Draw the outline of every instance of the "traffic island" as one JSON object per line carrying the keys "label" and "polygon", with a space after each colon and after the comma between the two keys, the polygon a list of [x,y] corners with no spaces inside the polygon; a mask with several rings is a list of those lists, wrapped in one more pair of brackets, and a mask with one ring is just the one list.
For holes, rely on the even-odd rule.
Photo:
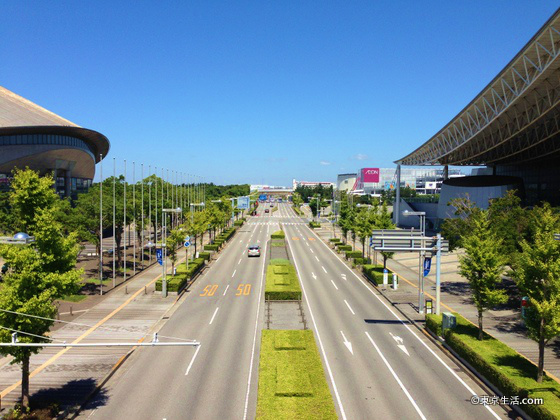
{"label": "traffic island", "polygon": [[324,420],[337,419],[337,416],[313,334],[311,330],[263,330],[260,355],[258,397],[256,418],[261,420],[294,419],[320,419]]}

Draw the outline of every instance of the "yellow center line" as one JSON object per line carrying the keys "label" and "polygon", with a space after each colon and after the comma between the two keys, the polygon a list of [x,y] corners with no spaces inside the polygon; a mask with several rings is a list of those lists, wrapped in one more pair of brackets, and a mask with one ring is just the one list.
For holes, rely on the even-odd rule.
{"label": "yellow center line", "polygon": [[[145,290],[142,287],[118,307],[84,333],[71,343],[68,345],[77,344],[110,319],[125,307],[141,293]],[[70,347],[66,347],[53,356],[28,375],[32,378],[42,371],[48,366],[59,358],[72,348]],[[4,397],[21,385],[21,380],[3,390],[0,394],[0,398]],[[144,286],[149,286],[156,282],[162,275],[160,274],[147,284]],[[179,262],[180,262],[187,257],[183,257]]]}

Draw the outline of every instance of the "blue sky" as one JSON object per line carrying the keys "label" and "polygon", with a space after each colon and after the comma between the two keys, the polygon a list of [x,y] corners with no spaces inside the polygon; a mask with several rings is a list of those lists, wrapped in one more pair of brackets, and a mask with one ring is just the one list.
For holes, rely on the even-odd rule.
{"label": "blue sky", "polygon": [[123,159],[198,175],[216,183],[264,183],[287,186],[293,178],[308,180],[334,180],[337,173],[355,171],[364,166],[387,167],[428,139],[462,109],[513,57],[558,8],[554,1],[371,1],[367,2],[271,1],[240,2],[132,1],[13,1],[0,4],[3,20],[0,30],[0,84],[77,124],[102,132],[111,140],[111,151],[103,171],[111,172],[113,156],[121,169]]}

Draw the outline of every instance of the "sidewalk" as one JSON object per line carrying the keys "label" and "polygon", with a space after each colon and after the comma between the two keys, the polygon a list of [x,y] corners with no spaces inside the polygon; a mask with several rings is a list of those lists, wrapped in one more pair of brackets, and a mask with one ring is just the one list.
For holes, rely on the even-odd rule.
{"label": "sidewalk", "polygon": [[[484,313],[484,328],[486,332],[505,343],[537,365],[538,359],[538,344],[534,341],[527,337],[526,328],[522,325],[519,304],[519,299],[514,297],[505,305],[495,310],[489,310]],[[418,313],[418,255],[414,253],[395,253],[393,259],[388,260],[387,267],[398,274],[399,278],[398,290],[394,291],[391,287],[386,287],[385,295],[410,318],[424,324],[425,316]],[[470,296],[468,282],[458,274],[458,257],[462,251],[458,251],[442,257],[441,264],[441,312],[449,311],[457,312],[478,326],[477,311]],[[556,339],[545,347],[545,370],[557,378],[560,378],[560,340]],[[427,298],[433,299],[435,308],[435,265],[424,281],[424,288]],[[326,242],[332,237],[333,233],[331,224],[323,224],[321,229],[315,229],[316,233]],[[339,238],[343,237],[341,233],[337,226],[335,235]],[[356,250],[362,250],[361,244],[356,239]],[[378,254],[378,263],[382,263],[382,257]]]}
{"label": "sidewalk", "polygon": [[[84,312],[75,312],[72,317],[68,314],[62,315],[61,319],[73,322],[53,329],[51,337],[56,340],[70,343],[107,342],[137,342],[144,339],[151,340],[152,329],[177,301],[177,297],[169,296],[165,299],[154,292],[156,280],[161,276],[162,270],[160,264],[155,264],[105,295],[87,299],[94,304],[84,309],[78,303],[73,307]],[[131,347],[96,347],[92,348],[45,348],[38,354],[32,356],[30,363],[30,394],[32,403],[49,402],[58,402],[62,408],[81,405],[100,383],[131,350]],[[9,365],[10,357],[5,357],[0,360],[0,395],[3,408],[11,406],[21,398],[21,365]],[[184,259],[184,250],[180,255],[180,261]],[[179,337],[186,339],[194,339],[197,337]],[[172,263],[168,262],[169,273]],[[209,240],[206,235],[205,244]]]}

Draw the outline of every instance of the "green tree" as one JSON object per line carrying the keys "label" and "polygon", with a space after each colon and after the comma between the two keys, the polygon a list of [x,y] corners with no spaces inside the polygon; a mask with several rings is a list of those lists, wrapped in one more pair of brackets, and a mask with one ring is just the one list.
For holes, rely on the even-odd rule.
{"label": "green tree", "polygon": [[166,239],[165,242],[167,250],[167,256],[169,257],[172,264],[172,268],[171,272],[174,273],[175,265],[178,259],[178,250],[181,243],[182,243],[185,236],[184,230],[180,228],[178,229],[171,230],[169,235]]}
{"label": "green tree", "polygon": [[14,228],[32,235],[34,234],[36,221],[35,218],[37,210],[50,207],[59,199],[53,187],[54,183],[52,176],[49,175],[41,177],[38,173],[28,168],[21,170],[16,168],[13,172],[13,178],[11,183],[10,202],[11,209],[13,216]]}
{"label": "green tree", "polygon": [[292,196],[292,200],[293,204],[295,207],[299,207],[303,204],[303,200],[300,194],[296,192],[294,192]]}
{"label": "green tree", "polygon": [[355,227],[356,233],[362,245],[362,257],[365,258],[365,248],[366,250],[365,241],[371,234],[376,222],[376,209],[363,206],[357,210],[355,220]]}
{"label": "green tree", "polygon": [[478,339],[483,341],[483,312],[508,300],[504,290],[498,288],[504,269],[505,260],[502,250],[502,241],[491,228],[491,220],[488,210],[474,209],[466,220],[469,230],[462,240],[466,255],[459,257],[459,273],[468,280],[474,303],[477,309],[478,315],[479,332]]}
{"label": "green tree", "polygon": [[529,337],[538,342],[539,351],[537,376],[536,380],[541,384],[544,370],[544,349],[549,340],[560,334],[560,241],[554,240],[554,234],[560,232],[560,215],[547,204],[533,209],[529,217],[530,234],[528,239],[521,242],[522,251],[517,259],[515,266],[514,277],[520,290],[524,295],[529,297],[529,306],[526,311],[526,325],[528,329]]}
{"label": "green tree", "polygon": [[[54,322],[53,319],[56,314],[54,300],[68,294],[74,293],[78,290],[83,270],[74,270],[77,252],[77,244],[72,241],[72,237],[64,237],[61,233],[61,224],[56,223],[53,208],[39,209],[39,216],[34,220],[37,243],[25,246],[17,245],[0,245],[0,255],[10,268],[4,279],[4,283],[0,291],[0,325],[7,329],[0,330],[0,341],[6,342],[11,340],[11,331],[23,332],[19,337],[20,342],[45,342],[47,333]],[[22,363],[22,406],[29,407],[29,364],[30,356],[38,352],[41,348],[19,347],[0,347],[0,354],[13,356],[12,363]],[[33,318],[20,314],[25,314],[43,317],[48,319]]]}
{"label": "green tree", "polygon": [[[390,213],[388,212],[387,203],[388,202],[384,201],[376,219],[375,228],[378,229],[395,229],[395,225],[392,221]],[[385,252],[381,252],[383,259],[383,265],[385,269],[387,265],[387,260],[392,258],[395,254],[392,252]]]}

